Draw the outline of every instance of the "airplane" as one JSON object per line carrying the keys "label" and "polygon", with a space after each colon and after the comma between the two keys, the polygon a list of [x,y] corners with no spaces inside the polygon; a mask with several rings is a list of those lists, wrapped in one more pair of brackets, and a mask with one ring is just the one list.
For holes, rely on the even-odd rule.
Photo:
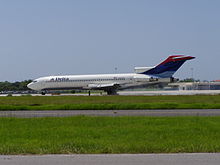
{"label": "airplane", "polygon": [[26,86],[29,88],[36,91],[41,91],[44,96],[48,90],[53,90],[83,89],[86,90],[104,90],[109,95],[116,95],[118,90],[147,86],[154,84],[157,84],[163,82],[167,82],[167,83],[175,81],[175,78],[173,78],[174,73],[188,60],[194,59],[196,57],[181,55],[173,55],[168,57],[165,61],[154,67],[135,67],[135,73],[115,74],[105,74],[83,75],[74,75],[54,76],[42,77],[34,80]]}

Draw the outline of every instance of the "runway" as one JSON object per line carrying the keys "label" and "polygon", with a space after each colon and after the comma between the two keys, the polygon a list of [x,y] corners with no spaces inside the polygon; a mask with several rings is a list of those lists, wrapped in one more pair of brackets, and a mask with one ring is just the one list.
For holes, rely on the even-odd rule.
{"label": "runway", "polygon": [[23,118],[44,117],[59,117],[76,116],[80,115],[93,116],[144,116],[157,116],[166,117],[171,116],[169,117],[176,116],[220,116],[220,109],[197,109],[177,110],[170,109],[168,110],[61,110],[41,111],[0,111],[0,117],[18,117]]}
{"label": "runway", "polygon": [[220,90],[164,90],[160,91],[160,90],[158,91],[122,91],[118,92],[119,95],[123,95],[130,96],[128,95],[139,96],[150,96],[167,95],[218,95],[220,94]]}
{"label": "runway", "polygon": [[109,165],[144,165],[148,164],[165,165],[170,165],[174,164],[179,165],[219,165],[220,161],[220,153],[194,153],[190,154],[107,154],[99,155],[101,154],[87,155],[80,155],[82,154],[74,155],[53,155],[31,156],[8,156],[0,155],[0,164],[9,165],[25,165],[23,164],[39,165],[43,164],[50,165],[58,165],[62,164],[69,165],[75,164],[80,165],[104,165],[102,164]]}
{"label": "runway", "polygon": [[[157,91],[117,91],[118,95],[127,96],[150,96],[167,95],[218,95],[220,94],[220,90],[159,90]],[[57,95],[51,94],[42,95],[40,94],[29,94],[32,96],[88,96],[88,93],[84,93],[68,94],[64,94],[60,93],[62,94],[55,94]],[[103,96],[108,95],[105,93],[91,93],[91,96]],[[15,97],[23,96],[27,96],[27,94],[12,94],[12,96],[17,96]],[[4,97],[8,96],[8,94],[0,94],[0,97]]]}

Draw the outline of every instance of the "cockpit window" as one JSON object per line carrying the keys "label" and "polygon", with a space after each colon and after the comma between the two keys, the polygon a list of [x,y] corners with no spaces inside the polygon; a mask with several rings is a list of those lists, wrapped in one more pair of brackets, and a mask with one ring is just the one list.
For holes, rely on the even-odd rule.
{"label": "cockpit window", "polygon": [[34,80],[33,83],[36,83],[38,81]]}

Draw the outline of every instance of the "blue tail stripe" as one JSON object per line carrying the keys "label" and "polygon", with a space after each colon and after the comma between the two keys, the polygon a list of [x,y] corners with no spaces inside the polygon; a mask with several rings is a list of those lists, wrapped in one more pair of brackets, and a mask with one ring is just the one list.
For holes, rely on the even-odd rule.
{"label": "blue tail stripe", "polygon": [[181,60],[183,61],[171,61],[161,65],[158,65],[158,66],[147,71],[142,73],[143,74],[144,74],[160,77],[164,78],[167,77],[172,77],[175,72],[181,67],[186,60]]}

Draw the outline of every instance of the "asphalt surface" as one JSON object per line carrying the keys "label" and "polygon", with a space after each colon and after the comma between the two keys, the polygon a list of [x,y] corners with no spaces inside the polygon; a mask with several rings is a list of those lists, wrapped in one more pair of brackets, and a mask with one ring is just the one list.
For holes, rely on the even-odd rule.
{"label": "asphalt surface", "polygon": [[32,156],[6,156],[0,155],[0,165],[23,165],[27,164],[36,165],[74,165],[72,164],[81,165],[149,165],[153,164],[158,165],[220,165],[220,153],[207,153],[199,154],[195,153],[193,154],[117,154],[95,155],[54,155]]}
{"label": "asphalt surface", "polygon": [[[123,95],[127,96],[131,95],[136,96],[150,96],[167,95],[218,95],[220,94],[220,90],[161,90],[157,91],[117,91],[118,95]],[[88,96],[88,93],[78,93],[74,94],[60,94],[56,96]],[[98,96],[107,95],[106,93],[91,93],[91,96]],[[53,96],[55,95],[48,94],[44,95],[38,94],[31,94],[29,95],[36,96],[40,96],[44,97],[45,96]],[[28,94],[11,94],[14,96],[25,96]],[[0,94],[0,97],[4,97],[8,96],[8,94]]]}
{"label": "asphalt surface", "polygon": [[66,110],[36,111],[0,111],[0,117],[19,117],[23,118],[42,117],[60,117],[75,116],[79,115],[94,116],[220,116],[220,109],[199,109],[179,110],[175,110],[171,109],[169,110]]}
{"label": "asphalt surface", "polygon": [[218,95],[220,94],[220,90],[165,90],[161,91],[119,91],[118,94],[121,95],[136,95],[149,96],[166,95]]}

